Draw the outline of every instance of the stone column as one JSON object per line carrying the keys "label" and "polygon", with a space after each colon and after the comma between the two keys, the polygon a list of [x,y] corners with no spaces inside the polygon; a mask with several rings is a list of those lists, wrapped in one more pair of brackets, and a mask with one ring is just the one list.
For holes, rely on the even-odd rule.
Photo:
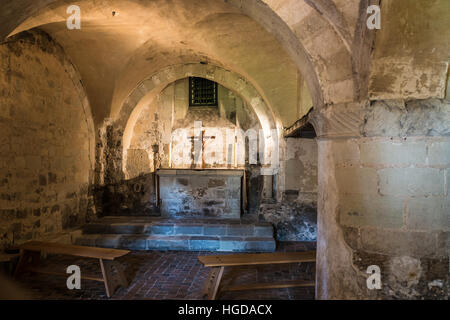
{"label": "stone column", "polygon": [[[450,202],[448,186],[450,177],[450,102],[441,100],[408,101],[380,101],[330,106],[315,112],[311,119],[318,133],[319,167],[317,284],[316,295],[318,299],[417,298],[448,298],[449,288],[449,266]],[[374,265],[381,268],[381,289],[369,290],[367,285],[368,267]]]}

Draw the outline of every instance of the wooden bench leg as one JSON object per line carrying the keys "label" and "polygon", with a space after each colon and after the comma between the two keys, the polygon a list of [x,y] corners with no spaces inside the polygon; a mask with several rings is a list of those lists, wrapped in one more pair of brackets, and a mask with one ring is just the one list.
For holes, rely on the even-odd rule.
{"label": "wooden bench leg", "polygon": [[41,252],[31,252],[31,265],[35,268],[37,268],[39,265],[41,258]]}
{"label": "wooden bench leg", "polygon": [[117,276],[120,283],[122,287],[127,288],[128,288],[129,284],[128,280],[126,278],[123,267],[122,266],[119,262],[115,261],[112,262],[112,263],[115,268],[117,272]]}
{"label": "wooden bench leg", "polygon": [[40,252],[29,251],[25,250],[21,250],[19,260],[14,273],[14,279],[17,279],[21,274],[25,272],[28,266],[31,265],[34,267],[37,267],[40,261]]}
{"label": "wooden bench leg", "polygon": [[20,253],[19,261],[18,261],[14,274],[14,279],[17,279],[23,272],[30,257],[28,253],[28,251],[21,250]]}
{"label": "wooden bench leg", "polygon": [[[120,286],[128,287],[128,281],[127,281],[122,268],[118,262],[114,261],[106,261],[102,259],[99,259],[106,291],[107,297],[110,298]],[[115,268],[117,273],[115,276],[113,272],[113,268]]]}
{"label": "wooden bench leg", "polygon": [[203,291],[203,297],[207,296],[209,300],[216,300],[217,297],[219,292],[221,280],[222,280],[223,275],[225,267],[215,267],[211,269],[209,276],[205,284]]}

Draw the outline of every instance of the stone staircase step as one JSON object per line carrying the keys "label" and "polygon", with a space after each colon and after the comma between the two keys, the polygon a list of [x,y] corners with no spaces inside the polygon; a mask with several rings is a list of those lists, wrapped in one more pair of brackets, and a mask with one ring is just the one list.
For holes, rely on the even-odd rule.
{"label": "stone staircase step", "polygon": [[276,248],[276,243],[274,239],[269,237],[262,237],[214,236],[209,236],[203,235],[199,236],[173,235],[118,234],[83,234],[75,239],[74,243],[77,245],[102,247],[107,248],[134,250],[149,250],[172,251],[207,251],[230,252],[273,252]]}
{"label": "stone staircase step", "polygon": [[177,236],[217,236],[246,237],[273,238],[274,234],[273,225],[265,223],[253,224],[229,223],[202,223],[170,222],[154,221],[156,222],[124,223],[105,223],[101,222],[88,224],[83,227],[83,234],[105,234],[128,235],[154,235]]}

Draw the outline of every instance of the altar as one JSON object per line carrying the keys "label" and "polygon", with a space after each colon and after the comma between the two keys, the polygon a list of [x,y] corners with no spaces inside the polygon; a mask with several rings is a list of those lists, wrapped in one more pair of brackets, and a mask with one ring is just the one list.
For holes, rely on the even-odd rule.
{"label": "altar", "polygon": [[162,216],[176,219],[191,218],[240,219],[241,213],[243,209],[245,182],[245,177],[244,170],[214,169],[203,169],[199,170],[181,169],[161,169],[157,171],[157,189],[158,193],[157,197]]}

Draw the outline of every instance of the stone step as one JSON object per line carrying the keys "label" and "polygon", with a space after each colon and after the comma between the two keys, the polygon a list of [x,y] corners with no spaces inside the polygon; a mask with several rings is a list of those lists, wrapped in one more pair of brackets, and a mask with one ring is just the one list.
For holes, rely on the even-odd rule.
{"label": "stone step", "polygon": [[99,222],[88,224],[83,227],[83,234],[106,234],[129,235],[145,235],[168,236],[211,236],[226,237],[224,236],[237,237],[274,238],[274,230],[272,225],[267,223],[261,223],[253,224],[249,223],[227,222],[220,221],[216,222],[211,221],[199,223],[198,221],[194,222],[178,221],[144,221],[142,222],[123,222],[119,223],[103,222]]}
{"label": "stone step", "polygon": [[108,248],[134,250],[149,250],[172,251],[206,251],[229,252],[273,252],[276,248],[276,243],[274,239],[269,237],[248,237],[226,236],[185,236],[163,235],[125,234],[84,234],[77,237],[74,242],[76,245],[101,247]]}

